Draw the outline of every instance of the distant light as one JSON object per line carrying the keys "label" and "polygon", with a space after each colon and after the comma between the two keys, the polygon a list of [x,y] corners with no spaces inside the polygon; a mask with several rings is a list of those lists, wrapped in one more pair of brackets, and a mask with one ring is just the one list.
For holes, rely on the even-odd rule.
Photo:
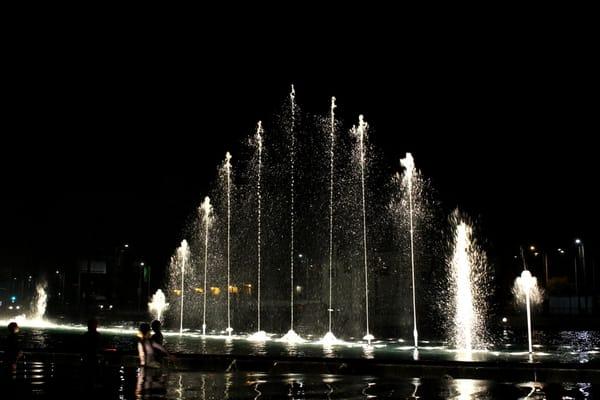
{"label": "distant light", "polygon": [[561,249],[558,251],[562,254],[566,253],[565,252],[565,251]]}
{"label": "distant light", "polygon": [[296,292],[299,293],[302,291],[302,287],[300,286],[296,286]]}
{"label": "distant light", "polygon": [[535,246],[531,245],[530,248],[531,251],[535,251],[536,247],[535,249]]}
{"label": "distant light", "polygon": [[304,256],[301,254],[299,254],[299,258],[302,258]]}
{"label": "distant light", "polygon": [[129,248],[129,245],[127,244],[124,245],[125,248]]}
{"label": "distant light", "polygon": [[113,305],[109,305],[109,309],[112,309],[113,307]]}
{"label": "distant light", "polygon": [[99,308],[102,309],[105,307],[103,305],[99,305]]}
{"label": "distant light", "polygon": [[13,309],[13,306],[10,306],[8,307],[10,311],[11,310]]}
{"label": "distant light", "polygon": [[536,252],[535,251],[534,256],[538,256],[539,254],[540,253]]}
{"label": "distant light", "polygon": [[30,281],[32,278],[31,274],[28,278]]}
{"label": "distant light", "polygon": [[502,320],[503,323],[507,323],[508,320],[507,317],[503,317]]}
{"label": "distant light", "polygon": [[144,262],[140,262],[140,266],[144,266],[146,264]]}
{"label": "distant light", "polygon": [[578,238],[576,239],[575,240],[575,244],[581,244],[581,240]]}
{"label": "distant light", "polygon": [[12,295],[14,296],[11,296],[11,302],[14,302],[12,303],[16,302],[16,296]]}
{"label": "distant light", "polygon": [[55,273],[58,274],[59,274],[59,270],[56,270]]}
{"label": "distant light", "polygon": [[18,310],[20,309],[20,306],[17,305],[15,308]]}

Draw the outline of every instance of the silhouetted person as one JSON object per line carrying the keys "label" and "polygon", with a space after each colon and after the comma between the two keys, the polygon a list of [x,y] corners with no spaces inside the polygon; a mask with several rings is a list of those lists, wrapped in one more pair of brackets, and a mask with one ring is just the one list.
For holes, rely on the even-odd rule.
{"label": "silhouetted person", "polygon": [[18,337],[19,328],[17,322],[10,322],[7,327],[9,332],[5,342],[5,346],[3,358],[3,363],[14,370],[16,367],[17,361],[22,357],[22,353],[19,342]]}
{"label": "silhouetted person", "polygon": [[[163,345],[164,339],[163,335],[161,331],[161,322],[158,320],[154,320],[151,322],[151,326],[153,333],[150,338],[152,342],[164,347]],[[160,363],[165,359],[166,354],[162,350],[156,349],[154,356],[156,361]]]}
{"label": "silhouetted person", "polygon": [[80,384],[82,385],[81,390],[86,391],[97,389],[100,389],[103,376],[103,372],[101,366],[102,338],[100,334],[97,330],[98,326],[98,321],[94,318],[90,318],[87,322],[87,331],[82,336],[81,350],[83,366],[82,377]]}
{"label": "silhouetted person", "polygon": [[140,325],[138,333],[138,353],[140,360],[140,365],[142,366],[154,368],[161,367],[156,357],[157,352],[162,352],[166,355],[168,355],[167,350],[160,344],[153,341],[150,335],[150,324],[145,322]]}
{"label": "silhouetted person", "polygon": [[153,320],[151,323],[151,327],[153,332],[154,332],[151,337],[152,340],[162,346],[163,344],[163,335],[161,331],[161,322],[158,320]]}
{"label": "silhouetted person", "polygon": [[90,366],[95,366],[99,364],[100,358],[100,354],[102,350],[101,336],[97,330],[98,322],[95,318],[88,319],[87,326],[88,330],[84,333],[83,337],[82,356],[84,363]]}
{"label": "silhouetted person", "polygon": [[160,360],[169,354],[166,349],[162,346],[163,338],[162,334],[160,330],[161,325],[159,321],[155,320],[152,323],[153,336],[150,335],[151,324],[145,323],[140,324],[138,334],[138,351],[141,367],[138,371],[136,389],[136,396],[141,397],[149,396],[150,397],[157,395],[162,396],[166,394],[166,375],[163,369],[160,369]]}

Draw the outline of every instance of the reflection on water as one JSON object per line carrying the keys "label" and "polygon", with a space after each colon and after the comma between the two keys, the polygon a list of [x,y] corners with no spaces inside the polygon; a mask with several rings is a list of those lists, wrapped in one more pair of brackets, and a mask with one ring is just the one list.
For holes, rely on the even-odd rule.
{"label": "reflection on water", "polygon": [[380,377],[359,375],[309,374],[274,374],[242,372],[220,373],[196,371],[171,371],[167,369],[133,368],[120,366],[113,368],[105,367],[97,372],[96,380],[90,384],[73,384],[83,382],[84,372],[75,366],[56,364],[51,374],[50,363],[35,363],[20,364],[13,374],[4,372],[0,377],[0,386],[5,393],[12,391],[17,395],[13,398],[29,398],[33,392],[40,399],[64,397],[65,389],[69,388],[69,394],[78,394],[80,398],[125,399],[143,398],[164,399],[276,399],[282,398],[317,399],[378,399],[382,398],[435,399],[562,399],[591,399],[598,384],[585,383],[543,383],[536,380],[512,383],[501,381],[441,378],[405,377],[400,376]]}
{"label": "reflection on water", "polygon": [[368,399],[377,397],[377,396],[369,394],[369,390],[376,385],[374,382],[367,382],[365,387],[362,391],[361,393]]}
{"label": "reflection on water", "polygon": [[484,398],[483,395],[489,385],[486,381],[465,379],[454,379],[449,388],[450,389],[448,398],[460,400],[467,400],[480,398]]}
{"label": "reflection on water", "polygon": [[421,386],[421,382],[420,378],[413,378],[411,382],[411,383],[414,387],[414,391],[412,393],[410,397],[412,399],[418,399],[419,397],[417,394],[420,384]]}
{"label": "reflection on water", "polygon": [[374,358],[375,347],[371,345],[364,345],[363,348],[363,357],[367,359],[371,359]]}
{"label": "reflection on water", "polygon": [[543,384],[535,381],[531,382],[527,382],[519,384],[517,386],[526,390],[528,390],[525,396],[519,399],[545,399],[546,395],[543,390],[544,386]]}
{"label": "reflection on water", "polygon": [[259,355],[264,356],[262,355],[267,355],[266,346],[266,342],[262,341],[256,341],[254,342],[250,342],[251,344],[251,355]]}

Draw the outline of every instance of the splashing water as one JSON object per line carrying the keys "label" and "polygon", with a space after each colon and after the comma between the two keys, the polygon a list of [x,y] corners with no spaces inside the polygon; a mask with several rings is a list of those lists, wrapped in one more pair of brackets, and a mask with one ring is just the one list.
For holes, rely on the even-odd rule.
{"label": "splashing water", "polygon": [[265,332],[261,330],[261,202],[262,198],[261,187],[262,159],[262,136],[264,132],[261,121],[258,120],[256,136],[255,136],[258,154],[257,179],[257,239],[257,332],[251,336],[255,340],[266,340],[267,337]]}
{"label": "splashing water", "polygon": [[322,340],[327,343],[331,343],[336,342],[336,338],[332,331],[332,315],[333,311],[332,296],[332,289],[333,251],[333,204],[334,182],[334,156],[335,134],[335,118],[336,98],[332,96],[331,101],[330,124],[330,202],[329,209],[330,213],[329,218],[329,290],[328,327],[329,327],[328,331]]}
{"label": "splashing water", "polygon": [[485,306],[484,292],[488,290],[485,284],[486,264],[486,257],[479,251],[472,238],[472,227],[460,219],[456,225],[454,237],[454,250],[450,265],[450,286],[452,291],[454,311],[453,330],[454,343],[456,348],[469,354],[475,346],[482,346],[485,329],[483,318],[484,318]]}
{"label": "splashing water", "polygon": [[185,270],[186,264],[189,259],[190,252],[188,244],[186,240],[182,240],[180,247],[177,249],[176,256],[176,263],[178,263],[181,268],[181,281],[180,316],[180,336],[183,332],[184,308],[185,275]]}
{"label": "splashing water", "polygon": [[204,236],[205,241],[204,246],[204,274],[203,297],[203,319],[202,330],[204,336],[206,333],[206,307],[207,285],[207,272],[208,254],[208,250],[209,228],[212,220],[211,216],[212,212],[212,205],[210,204],[210,200],[207,195],[200,207],[200,212],[202,217],[202,221],[205,229]]}
{"label": "splashing water", "polygon": [[230,242],[231,220],[231,164],[230,162],[231,158],[231,154],[227,151],[225,161],[225,166],[227,177],[227,326],[226,331],[230,337],[233,330],[231,326],[231,312],[230,297],[231,293],[230,274]]}
{"label": "splashing water", "polygon": [[359,157],[361,177],[362,197],[362,216],[364,265],[365,287],[365,305],[366,327],[366,333],[363,339],[368,341],[369,346],[374,337],[370,333],[369,324],[368,273],[367,244],[366,211],[365,188],[365,137],[368,129],[368,125],[364,120],[363,115],[359,115],[359,122],[358,126],[353,126],[351,133],[358,139],[359,149]]}
{"label": "splashing water", "polygon": [[517,301],[526,305],[528,333],[528,347],[529,353],[533,353],[532,342],[532,327],[531,304],[540,304],[543,299],[543,291],[537,286],[537,278],[533,276],[529,270],[524,269],[519,277],[516,277],[513,288],[513,293]]}
{"label": "splashing water", "polygon": [[296,335],[298,336],[294,331],[294,233],[295,213],[294,209],[295,193],[295,174],[294,170],[295,160],[295,133],[296,115],[295,92],[294,85],[291,85],[290,100],[291,119],[290,130],[290,177],[290,245],[290,329],[284,337],[286,337],[291,341],[297,341]]}
{"label": "splashing water", "polygon": [[36,285],[36,292],[37,294],[36,299],[36,303],[33,315],[33,319],[37,321],[43,321],[46,310],[47,304],[47,292],[46,294],[47,283],[43,282]]}
{"label": "splashing water", "polygon": [[148,304],[149,312],[154,314],[154,319],[162,321],[162,316],[164,312],[170,304],[166,302],[166,297],[162,290],[158,289],[152,297],[151,301]]}
{"label": "splashing water", "polygon": [[414,161],[411,153],[406,153],[406,157],[400,160],[400,165],[406,169],[403,178],[408,189],[409,207],[410,237],[411,274],[412,280],[412,292],[413,314],[413,327],[414,347],[418,348],[418,338],[416,300],[415,272],[414,251],[414,237],[413,214],[413,195],[412,193],[415,168]]}

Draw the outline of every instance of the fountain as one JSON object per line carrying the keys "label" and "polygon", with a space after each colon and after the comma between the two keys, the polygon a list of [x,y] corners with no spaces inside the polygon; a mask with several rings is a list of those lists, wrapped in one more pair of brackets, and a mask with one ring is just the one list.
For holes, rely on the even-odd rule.
{"label": "fountain", "polygon": [[46,294],[47,283],[43,282],[36,285],[36,294],[37,292],[35,308],[33,315],[33,321],[44,321],[44,316],[46,312],[47,302],[47,292]]}
{"label": "fountain", "polygon": [[[325,125],[322,118],[305,118],[318,127],[301,125],[293,86],[285,105],[291,109],[291,122],[274,123],[265,140],[262,122],[258,122],[252,140],[251,155],[242,148],[233,165],[227,152],[218,184],[200,206],[187,242],[183,240],[172,258],[169,286],[157,291],[147,305],[157,320],[165,319],[165,337],[170,351],[195,354],[178,357],[178,370],[223,366],[232,389],[251,380],[294,375],[291,379],[301,381],[305,376],[331,372],[331,388],[352,387],[356,381],[345,383],[341,374],[394,374],[431,368],[432,373],[481,377],[482,371],[490,375],[499,371],[519,375],[518,381],[501,376],[502,382],[523,382],[522,376],[529,373],[554,377],[555,364],[537,365],[524,364],[525,352],[515,352],[508,327],[502,341],[487,351],[485,340],[486,297],[490,289],[486,259],[474,240],[474,228],[456,214],[447,259],[435,255],[442,245],[428,247],[432,252],[423,252],[429,222],[435,218],[426,187],[410,153],[399,161],[403,171],[399,190],[389,184],[387,169],[367,146],[372,132],[362,116],[350,131],[341,129],[342,116],[332,97]],[[598,335],[585,333],[585,338],[565,339],[556,347],[554,341],[535,355],[539,362],[567,363],[572,377],[596,378],[600,351]],[[529,353],[532,349],[532,307],[540,290],[527,266],[513,286],[519,301],[522,297],[527,311]],[[120,335],[116,357],[128,352],[135,332],[131,323],[118,326],[108,325],[113,314],[102,312],[102,331]],[[72,338],[86,329],[79,321],[69,325],[51,326],[43,335]],[[416,379],[396,394],[417,397],[430,392],[431,378],[422,382]],[[32,291],[23,295],[8,293],[10,304],[2,305],[3,314],[21,307],[36,293]],[[474,392],[467,383],[442,378],[452,390],[437,394],[467,396]],[[437,319],[449,315],[450,334],[445,337],[434,337]],[[35,310],[30,321],[44,316],[46,294],[39,286]],[[392,393],[369,377],[363,395]],[[432,302],[420,297],[418,315],[416,298],[430,293],[436,298]],[[441,313],[430,315],[427,308],[440,304]],[[467,359],[477,363],[453,363],[456,349],[458,362]],[[69,341],[46,340],[42,346]],[[205,376],[219,378],[222,373],[212,371]],[[33,329],[26,333],[34,338],[41,330]],[[268,369],[259,373],[251,372],[255,366]],[[198,376],[186,373],[191,382]],[[227,310],[225,314],[225,293],[227,289]],[[51,283],[50,289],[63,288]]]}
{"label": "fountain", "polygon": [[526,263],[520,277],[516,277],[512,291],[518,303],[524,303],[526,307],[528,342],[528,352],[533,354],[532,337],[532,327],[531,304],[540,304],[543,298],[543,293],[537,284],[537,278],[535,278],[527,268]]}
{"label": "fountain", "polygon": [[256,134],[255,137],[257,152],[257,183],[256,188],[257,210],[257,330],[254,334],[250,335],[249,339],[255,341],[264,341],[268,339],[268,337],[265,331],[261,330],[261,199],[262,201],[261,186],[262,160],[262,148],[263,142],[262,136],[264,132],[261,121],[258,121]]}
{"label": "fountain", "polygon": [[230,273],[230,243],[231,221],[231,164],[230,162],[231,158],[231,154],[227,151],[225,161],[225,167],[227,178],[227,326],[226,331],[230,337],[233,330],[231,326],[231,305],[230,298],[231,294]]}
{"label": "fountain", "polygon": [[334,156],[335,134],[336,127],[335,122],[335,118],[336,98],[332,96],[331,100],[330,123],[330,184],[329,221],[329,296],[328,319],[328,331],[323,338],[321,342],[328,344],[332,344],[338,341],[332,331],[332,314],[334,310],[332,300],[332,289],[333,279],[332,275],[333,267],[333,207],[334,179]]}
{"label": "fountain", "polygon": [[294,85],[291,85],[290,100],[291,119],[290,122],[290,203],[290,329],[283,337],[281,340],[291,343],[296,343],[304,341],[294,330],[294,246],[294,233],[295,213],[294,208],[295,194],[294,190],[295,178],[294,166],[295,164],[295,133],[296,115],[295,92]]}
{"label": "fountain", "polygon": [[204,226],[204,270],[203,301],[203,313],[202,334],[205,335],[206,333],[206,307],[207,285],[207,274],[208,252],[209,229],[212,219],[211,215],[212,213],[212,208],[209,197],[207,195],[204,200],[199,209],[201,215],[201,219]]}
{"label": "fountain", "polygon": [[453,328],[452,336],[454,344],[460,351],[470,354],[476,346],[482,346],[485,332],[484,320],[485,306],[485,299],[483,294],[488,289],[485,280],[486,258],[478,249],[472,237],[472,228],[464,221],[457,218],[459,213],[455,213],[456,223],[454,237],[453,255],[449,263],[450,272],[449,283],[452,297],[451,301],[454,309],[452,324]]}
{"label": "fountain", "polygon": [[158,289],[152,297],[151,301],[148,304],[149,312],[154,314],[154,319],[162,321],[162,317],[164,312],[168,307],[170,305],[166,301],[165,295],[161,289]]}
{"label": "fountain", "polygon": [[188,262],[190,253],[188,244],[186,240],[183,240],[180,246],[177,250],[174,264],[177,265],[178,263],[181,271],[181,281],[180,304],[180,336],[183,332],[184,308],[184,303],[185,281],[185,271],[186,263]]}
{"label": "fountain", "polygon": [[365,179],[365,138],[367,131],[368,125],[364,120],[362,115],[360,115],[358,127],[354,125],[351,131],[353,135],[357,138],[359,147],[359,154],[360,170],[362,194],[362,217],[363,239],[364,269],[365,304],[366,328],[366,333],[363,339],[367,341],[369,346],[374,338],[374,336],[370,334],[369,321],[369,303],[368,280],[367,234],[366,221]]}
{"label": "fountain", "polygon": [[[237,272],[237,263],[232,261],[232,223],[256,230],[256,330],[247,338],[254,341],[266,341],[269,337],[264,330],[264,301],[276,298],[278,289],[289,296],[289,300],[273,303],[272,310],[275,320],[289,308],[289,330],[278,339],[292,344],[305,341],[294,331],[301,322],[318,327],[321,321],[308,316],[324,304],[327,310],[325,334],[317,341],[323,345],[342,344],[333,334],[335,290],[355,294],[340,304],[340,321],[335,330],[352,340],[357,337],[353,330],[360,323],[361,339],[370,347],[374,339],[371,325],[380,323],[370,313],[381,308],[385,297],[372,291],[386,286],[385,279],[377,275],[371,283],[370,260],[369,246],[376,248],[378,236],[368,236],[371,221],[367,221],[367,212],[380,206],[376,199],[369,196],[367,179],[371,161],[367,148],[369,126],[361,114],[347,136],[337,135],[336,98],[331,98],[325,126],[327,139],[322,136],[307,137],[311,142],[298,142],[301,133],[303,139],[311,132],[301,129],[293,84],[285,105],[289,111],[280,135],[269,136],[269,148],[273,148],[273,158],[263,166],[265,146],[263,124],[259,120],[251,139],[254,150],[249,167],[250,175],[232,168],[231,154],[227,153],[221,169],[221,184],[217,203],[219,207],[214,210],[207,196],[201,207],[201,244],[193,247],[198,253],[191,259],[204,261],[203,285],[199,284],[195,291],[202,294],[202,334],[207,335],[207,320],[210,316],[209,285],[209,250],[215,260],[214,269],[222,264],[227,277],[227,324],[224,336],[232,336],[232,286],[235,280],[253,279],[254,273]],[[472,229],[457,213],[451,255],[448,259],[448,302],[446,310],[450,309],[451,342],[461,351],[470,352],[486,346],[484,316],[486,311],[487,271],[485,256],[479,250],[472,237]],[[416,270],[420,229],[425,223],[421,214],[424,206],[420,175],[415,166],[412,154],[407,153],[399,162],[402,168],[400,204],[404,217],[399,224],[406,224],[409,278],[411,293],[406,298],[412,309],[412,340],[413,358],[418,359],[423,356],[414,350],[429,348],[419,337],[419,322],[417,306],[417,280],[420,270]],[[283,269],[289,256],[289,285],[283,281],[284,287],[273,286],[275,297],[264,298],[263,284],[265,277],[279,279],[271,271]],[[240,176],[241,199],[251,199],[256,213],[239,214],[232,211],[232,196],[238,172]],[[227,236],[211,232],[211,220],[220,211],[227,217]],[[321,215],[321,203],[328,218],[327,225],[301,230],[313,215]],[[301,245],[310,256],[305,268],[296,259]],[[326,162],[328,169],[319,169],[315,175],[303,175],[306,164],[324,167]],[[338,263],[346,285],[338,288],[334,268]],[[348,235],[337,238],[334,229],[349,229]],[[316,247],[306,238],[306,231],[318,241]],[[360,270],[352,270],[353,262],[360,259]],[[355,319],[357,313],[364,313],[364,323]],[[288,193],[280,184],[289,178]],[[318,161],[304,158],[324,154]],[[306,188],[306,182],[314,182],[316,186]],[[269,245],[266,249],[265,233],[269,235]],[[377,254],[377,269],[383,263]],[[288,216],[289,225],[279,223]],[[187,263],[183,262],[182,274],[186,273]],[[216,297],[222,289],[217,287],[213,293]],[[238,308],[243,314],[245,303]],[[354,216],[362,220],[355,224]],[[421,261],[426,268],[427,258]],[[340,163],[339,173],[334,168]],[[348,228],[342,224],[348,219]],[[335,191],[338,183],[341,192]]]}
{"label": "fountain", "polygon": [[411,274],[412,282],[412,295],[413,317],[413,327],[414,347],[418,349],[418,340],[416,300],[415,272],[414,253],[414,237],[413,214],[413,184],[415,169],[414,160],[411,153],[406,153],[406,157],[400,160],[400,164],[406,169],[404,176],[405,184],[407,188],[409,202],[410,242]]}

